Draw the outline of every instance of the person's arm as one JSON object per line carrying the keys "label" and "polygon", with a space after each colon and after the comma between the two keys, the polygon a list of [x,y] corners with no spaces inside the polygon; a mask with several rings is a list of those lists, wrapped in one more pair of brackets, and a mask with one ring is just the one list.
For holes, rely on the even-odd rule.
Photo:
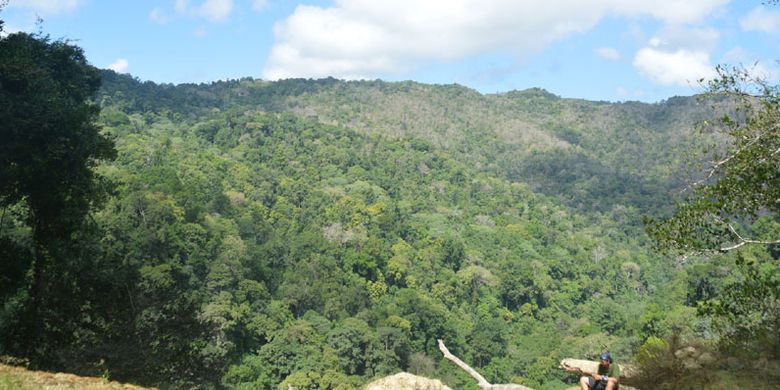
{"label": "person's arm", "polygon": [[600,374],[596,373],[592,374],[593,378],[597,381],[601,381],[606,380],[611,382],[618,383],[620,374],[620,369],[618,365],[613,363],[614,364],[606,374]]}

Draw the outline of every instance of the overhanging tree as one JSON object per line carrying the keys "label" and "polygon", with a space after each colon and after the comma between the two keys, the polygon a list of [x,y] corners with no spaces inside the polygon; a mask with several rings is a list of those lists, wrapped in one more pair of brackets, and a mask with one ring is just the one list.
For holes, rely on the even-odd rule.
{"label": "overhanging tree", "polygon": [[780,265],[776,249],[780,241],[780,89],[764,80],[755,76],[751,69],[718,67],[719,77],[710,83],[709,96],[727,104],[729,113],[716,121],[703,124],[721,131],[725,146],[711,153],[711,161],[702,171],[702,177],[691,185],[691,194],[670,218],[660,220],[646,219],[647,230],[662,250],[680,253],[710,255],[738,250],[736,264],[742,275],[735,282],[724,286],[719,295],[702,302],[701,312],[719,318],[713,325],[721,331],[723,345],[761,350],[775,357],[780,356],[780,338],[776,337],[780,329]]}
{"label": "overhanging tree", "polygon": [[731,109],[729,113],[714,121],[702,123],[709,129],[716,131],[716,137],[725,139],[725,148],[710,150],[711,160],[702,172],[702,177],[690,185],[691,194],[671,218],[661,220],[647,219],[648,232],[656,239],[662,249],[670,249],[685,253],[718,251],[723,252],[734,250],[748,244],[772,245],[780,243],[780,236],[753,236],[749,226],[759,217],[776,218],[780,213],[780,92],[777,87],[753,75],[750,69],[739,67],[731,68],[719,67],[719,77],[711,82],[707,96],[729,102]]}

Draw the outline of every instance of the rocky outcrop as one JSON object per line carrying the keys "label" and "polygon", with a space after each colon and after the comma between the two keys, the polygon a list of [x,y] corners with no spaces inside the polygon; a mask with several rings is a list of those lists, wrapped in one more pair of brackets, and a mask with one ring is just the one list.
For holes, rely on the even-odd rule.
{"label": "rocky outcrop", "polygon": [[53,373],[41,371],[32,371],[22,367],[18,367],[2,364],[0,362],[0,389],[15,389],[19,388],[26,389],[67,390],[79,389],[82,390],[156,390],[156,388],[146,388],[129,384],[125,384],[107,380],[106,378],[90,377],[84,377],[66,373]]}
{"label": "rocky outcrop", "polygon": [[382,378],[365,386],[363,390],[453,390],[440,382],[442,381],[422,377],[407,373],[402,372],[394,375]]}

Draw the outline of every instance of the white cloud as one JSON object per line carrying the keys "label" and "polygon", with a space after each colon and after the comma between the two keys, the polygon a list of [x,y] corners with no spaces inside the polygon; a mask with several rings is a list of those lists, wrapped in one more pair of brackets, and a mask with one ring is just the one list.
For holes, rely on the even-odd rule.
{"label": "white cloud", "polygon": [[214,22],[224,21],[228,17],[232,10],[233,6],[233,0],[207,0],[193,10],[195,14],[208,20]]}
{"label": "white cloud", "polygon": [[108,66],[107,68],[113,70],[118,73],[126,73],[129,66],[128,60],[123,58],[118,58],[118,59]]}
{"label": "white cloud", "polygon": [[638,51],[633,60],[633,65],[642,75],[659,84],[666,85],[688,86],[696,84],[701,78],[709,79],[715,76],[714,66],[710,64],[709,52],[715,48],[720,35],[717,30],[710,28],[689,28],[677,25],[670,25],[660,31],[647,42],[648,46]]}
{"label": "white cloud", "polygon": [[601,57],[612,61],[616,61],[620,60],[621,56],[619,51],[613,48],[609,47],[602,47],[594,49],[594,52]]}
{"label": "white cloud", "polygon": [[662,29],[654,36],[649,40],[649,45],[655,47],[662,47],[668,50],[676,50],[680,49],[704,51],[709,52],[715,48],[720,36],[718,30],[711,28],[691,28],[675,25],[671,25]]}
{"label": "white cloud", "polygon": [[168,17],[160,7],[156,7],[150,12],[149,17],[149,19],[153,22],[159,24],[165,24],[169,22],[169,18]]}
{"label": "white cloud", "polygon": [[7,5],[10,7],[28,8],[40,13],[50,15],[73,10],[85,2],[85,0],[14,0]]}
{"label": "white cloud", "polygon": [[639,72],[653,81],[665,85],[691,86],[696,84],[700,78],[709,79],[715,76],[715,71],[709,62],[709,54],[703,51],[692,51],[681,49],[673,51],[665,51],[652,47],[640,49],[633,61],[633,65]]}
{"label": "white cloud", "polygon": [[755,8],[745,16],[740,19],[740,24],[744,31],[756,31],[770,33],[777,33],[780,29],[780,12],[770,10],[764,7],[760,6]]}
{"label": "white cloud", "polygon": [[654,0],[549,0],[545,2],[506,0],[398,0],[393,2],[370,0],[337,0],[333,7],[298,6],[293,14],[274,27],[276,40],[263,73],[266,78],[334,76],[344,78],[373,77],[416,67],[431,61],[449,61],[496,50],[510,50],[522,59],[556,41],[574,34],[587,32],[606,16],[650,16],[668,24],[695,23],[730,0],[669,0],[661,2]]}

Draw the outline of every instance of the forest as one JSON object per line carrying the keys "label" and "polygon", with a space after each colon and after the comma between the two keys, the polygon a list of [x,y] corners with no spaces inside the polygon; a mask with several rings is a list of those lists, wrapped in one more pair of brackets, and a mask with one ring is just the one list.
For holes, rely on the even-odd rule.
{"label": "forest", "polygon": [[[248,78],[203,84],[157,84],[89,66],[77,45],[19,32],[0,38],[0,207],[0,354],[27,359],[31,367],[100,376],[162,388],[245,389],[356,389],[376,378],[402,371],[440,379],[454,389],[477,389],[475,381],[440,355],[436,339],[495,383],[517,383],[540,389],[563,389],[578,379],[557,367],[562,358],[594,359],[607,349],[620,361],[646,365],[676,364],[655,385],[689,389],[721,376],[748,389],[777,386],[780,355],[780,244],[748,245],[722,252],[668,246],[680,225],[657,224],[688,209],[694,217],[713,209],[680,207],[692,178],[707,176],[699,150],[722,151],[728,146],[724,134],[695,130],[702,121],[735,112],[733,100],[713,97],[676,97],[654,104],[596,102],[562,98],[538,89],[484,95],[463,86],[400,82],[291,79],[273,82]],[[734,205],[726,214],[751,211],[738,220],[741,234],[767,239],[780,237],[776,206]],[[717,357],[699,372],[666,359],[683,346],[695,346]],[[777,180],[776,156],[761,180]],[[704,225],[692,233],[715,233],[725,225]],[[736,201],[707,193],[720,206]],[[775,98],[763,110],[777,109]]]}

